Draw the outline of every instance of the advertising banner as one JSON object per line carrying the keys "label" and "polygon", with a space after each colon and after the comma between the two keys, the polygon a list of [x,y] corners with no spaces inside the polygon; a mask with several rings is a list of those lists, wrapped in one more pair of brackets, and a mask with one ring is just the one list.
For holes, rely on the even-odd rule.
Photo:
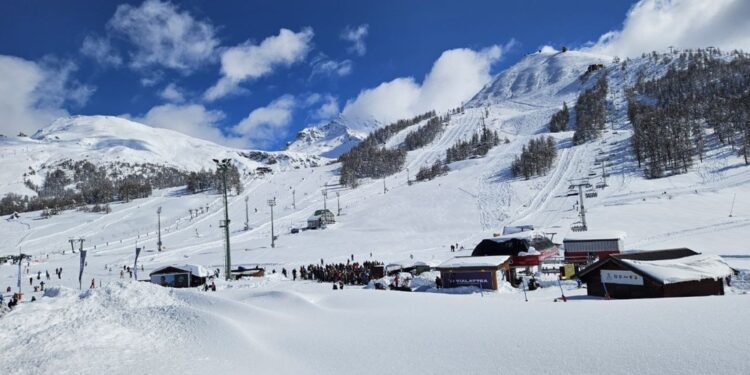
{"label": "advertising banner", "polygon": [[492,271],[474,271],[472,272],[459,272],[451,273],[448,282],[448,287],[452,287],[473,286],[485,289],[492,289],[493,284]]}
{"label": "advertising banner", "polygon": [[600,273],[602,282],[605,283],[616,284],[633,285],[637,285],[641,286],[644,285],[643,277],[631,271],[613,270],[601,270]]}

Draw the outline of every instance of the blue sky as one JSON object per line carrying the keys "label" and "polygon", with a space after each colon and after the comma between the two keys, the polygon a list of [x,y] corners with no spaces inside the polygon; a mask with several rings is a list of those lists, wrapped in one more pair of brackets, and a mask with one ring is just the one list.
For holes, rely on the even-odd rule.
{"label": "blue sky", "polygon": [[[125,116],[152,126],[170,128],[227,145],[279,150],[302,128],[330,120],[340,113],[389,121],[426,109],[458,105],[489,80],[490,76],[543,46],[595,49],[611,54],[633,54],[641,49],[665,48],[669,44],[689,46],[698,37],[684,33],[665,38],[648,37],[666,34],[657,27],[644,35],[633,27],[643,23],[670,26],[663,15],[678,14],[705,18],[706,10],[691,4],[691,0],[585,1],[269,1],[49,1],[19,1],[0,2],[0,83],[0,108],[6,108],[2,132],[34,131],[58,115],[101,114]],[[715,38],[696,42],[720,44],[728,37],[713,24],[727,21],[733,7],[747,17],[747,7],[733,0],[709,2],[722,10],[702,30]]]}

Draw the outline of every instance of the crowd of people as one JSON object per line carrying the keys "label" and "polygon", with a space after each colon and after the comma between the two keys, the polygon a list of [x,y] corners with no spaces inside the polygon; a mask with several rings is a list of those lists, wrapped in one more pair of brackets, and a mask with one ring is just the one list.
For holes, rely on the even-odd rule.
{"label": "crowd of people", "polygon": [[295,281],[299,278],[302,280],[309,280],[321,282],[329,282],[334,283],[334,289],[343,289],[344,285],[367,285],[373,276],[373,269],[377,266],[383,266],[382,262],[375,261],[353,262],[353,255],[351,260],[347,259],[346,263],[340,263],[326,264],[322,258],[320,264],[311,264],[297,268],[293,268],[290,273],[283,267],[281,271],[282,275]]}

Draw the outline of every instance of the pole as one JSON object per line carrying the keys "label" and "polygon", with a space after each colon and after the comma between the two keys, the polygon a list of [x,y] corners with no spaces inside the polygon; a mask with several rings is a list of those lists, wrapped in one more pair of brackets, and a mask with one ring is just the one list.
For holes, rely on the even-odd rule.
{"label": "pole", "polygon": [[587,226],[585,214],[584,200],[583,191],[583,184],[579,184],[578,186],[579,190],[580,208],[580,213],[581,217],[582,225],[587,231]]}
{"label": "pole", "polygon": [[603,161],[602,162],[602,176],[603,182],[606,188],[607,185],[606,182],[606,173],[605,166],[606,160],[605,160]]}
{"label": "pole", "polygon": [[322,193],[324,198],[324,210],[327,210],[327,186],[323,191]]}
{"label": "pole", "polygon": [[336,192],[337,200],[337,216],[340,216],[341,211],[340,204],[340,197],[339,192]]}
{"label": "pole", "polygon": [[161,230],[160,222],[161,206],[157,209],[158,225],[158,239],[157,243],[158,251],[161,252],[162,250]]}
{"label": "pole", "polygon": [[384,194],[388,193],[387,192],[386,181],[384,177],[383,180],[383,186]]}
{"label": "pole", "polygon": [[409,168],[406,168],[407,180],[407,185],[410,185],[411,183],[409,173]]}
{"label": "pole", "polygon": [[733,210],[735,202],[736,197],[736,193],[734,193],[732,202],[730,210],[729,217],[733,217]]}
{"label": "pole", "polygon": [[245,199],[245,208],[246,214],[245,229],[246,231],[249,230],[249,212],[248,205],[249,197],[246,196]]}
{"label": "pole", "polygon": [[230,159],[223,159],[220,161],[216,159],[213,159],[217,166],[217,170],[221,172],[223,185],[223,200],[225,212],[224,220],[221,226],[223,226],[225,234],[226,249],[225,262],[225,278],[227,281],[231,280],[231,262],[230,239],[229,224],[230,222],[228,214],[227,182],[226,174],[230,164]]}
{"label": "pole", "polygon": [[268,200],[268,202],[267,202],[270,207],[271,211],[271,247],[275,249],[275,242],[274,221],[273,208],[276,204],[276,200],[275,196],[272,200]]}
{"label": "pole", "polygon": [[226,245],[226,261],[225,274],[226,280],[230,280],[231,266],[230,244],[229,233],[228,201],[227,194],[226,169],[222,169],[223,191],[223,198],[225,209],[225,216],[224,225]]}
{"label": "pole", "polygon": [[296,198],[295,196],[296,190],[293,190],[292,193],[293,197],[293,201],[292,208],[295,209],[296,209]]}

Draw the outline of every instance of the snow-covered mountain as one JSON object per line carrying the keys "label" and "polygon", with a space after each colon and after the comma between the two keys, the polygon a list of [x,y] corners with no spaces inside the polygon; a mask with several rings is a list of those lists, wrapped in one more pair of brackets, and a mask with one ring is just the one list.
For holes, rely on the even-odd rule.
{"label": "snow-covered mountain", "polygon": [[314,155],[318,155],[329,158],[336,158],[346,152],[364,139],[369,132],[382,126],[378,121],[372,118],[362,118],[340,115],[337,118],[325,124],[309,127],[302,130],[298,133],[295,139],[287,145],[287,150],[290,151]]}
{"label": "snow-covered mountain", "polygon": [[551,97],[555,96],[562,97],[578,93],[581,82],[578,78],[587,71],[588,67],[594,64],[606,64],[612,61],[611,57],[578,51],[559,52],[545,49],[528,55],[516,64],[500,73],[467,103],[467,107],[473,107],[503,102],[521,98],[530,99],[536,99],[544,96]]}
{"label": "snow-covered mountain", "polygon": [[33,195],[33,191],[26,186],[25,181],[40,185],[46,172],[65,162],[86,160],[97,166],[105,166],[111,171],[129,173],[144,165],[171,167],[181,171],[196,171],[215,168],[212,159],[231,158],[241,170],[250,171],[263,164],[272,164],[274,168],[299,167],[318,165],[320,161],[319,157],[293,152],[270,152],[233,149],[167,129],[155,128],[126,119],[112,116],[76,116],[61,118],[29,137],[0,137],[0,162],[4,167],[0,174],[0,195],[10,192]]}
{"label": "snow-covered mountain", "polygon": [[315,155],[319,155],[330,158],[336,158],[350,149],[360,142],[366,137],[366,133],[350,129],[344,121],[340,117],[326,124],[305,128],[298,133],[294,141],[289,143],[287,150]]}

